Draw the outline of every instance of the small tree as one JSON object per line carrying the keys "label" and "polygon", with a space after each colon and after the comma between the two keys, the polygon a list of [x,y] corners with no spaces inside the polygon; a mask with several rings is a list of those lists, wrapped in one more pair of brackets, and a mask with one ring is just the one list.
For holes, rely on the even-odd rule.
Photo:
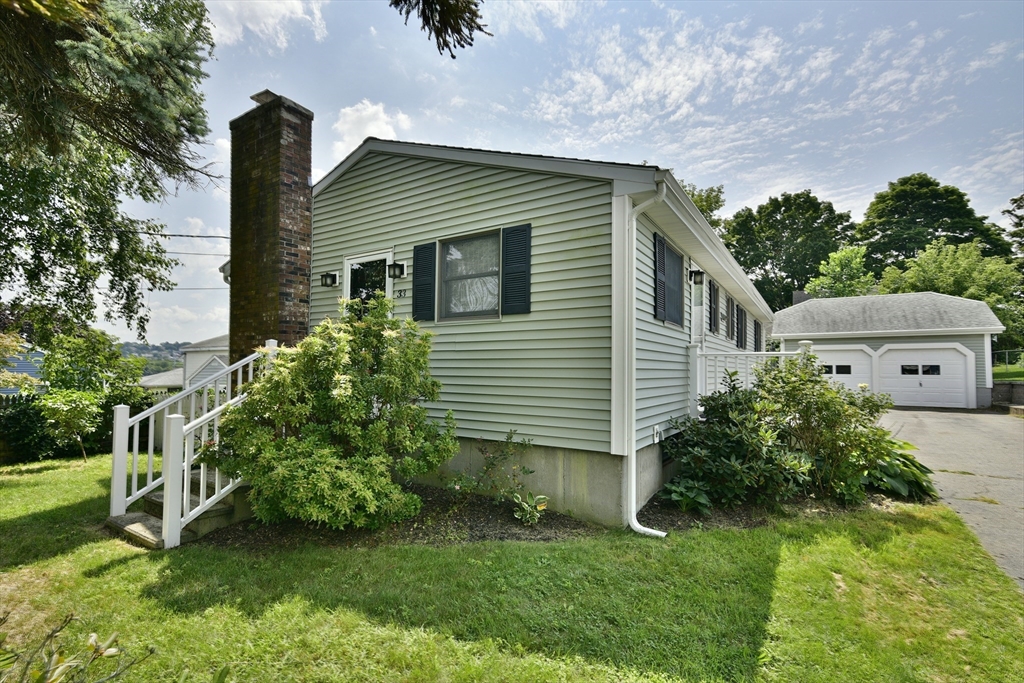
{"label": "small tree", "polygon": [[228,411],[221,422],[219,447],[202,455],[205,460],[245,478],[252,486],[250,500],[257,518],[270,522],[289,517],[341,529],[349,526],[373,528],[417,514],[421,501],[401,484],[434,470],[458,451],[454,419],[449,411],[443,427],[430,420],[423,402],[439,400],[440,384],[429,373],[430,334],[421,332],[414,321],[391,318],[392,301],[379,296],[368,303],[343,301],[339,320],[325,319],[297,347],[280,349],[263,374],[248,387],[246,401]]}
{"label": "small tree", "polygon": [[58,444],[78,443],[84,460],[87,460],[83,437],[94,432],[99,425],[101,419],[100,396],[94,392],[59,389],[49,391],[40,398],[40,407],[48,427]]}
{"label": "small tree", "polygon": [[820,276],[811,280],[807,285],[805,291],[811,296],[817,298],[827,298],[860,296],[868,294],[875,285],[875,278],[865,270],[865,256],[866,248],[861,245],[843,248],[830,254],[827,261],[823,261],[819,266]]}

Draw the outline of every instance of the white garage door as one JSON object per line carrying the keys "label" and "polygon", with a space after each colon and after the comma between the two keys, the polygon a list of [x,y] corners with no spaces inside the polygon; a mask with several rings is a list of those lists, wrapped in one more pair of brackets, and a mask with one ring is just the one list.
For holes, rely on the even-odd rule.
{"label": "white garage door", "polygon": [[897,406],[948,407],[968,407],[968,382],[967,369],[967,358],[956,349],[891,349],[880,356],[880,386],[877,391],[890,394]]}
{"label": "white garage door", "polygon": [[818,358],[826,377],[832,380],[837,381],[854,390],[858,390],[858,385],[863,384],[871,385],[872,377],[872,358],[862,350],[829,350],[825,347],[814,347],[813,352]]}

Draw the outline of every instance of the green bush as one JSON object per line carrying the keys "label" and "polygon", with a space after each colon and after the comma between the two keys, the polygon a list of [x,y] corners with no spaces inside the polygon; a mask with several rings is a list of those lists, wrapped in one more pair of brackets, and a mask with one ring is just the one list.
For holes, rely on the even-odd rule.
{"label": "green bush", "polygon": [[95,431],[101,421],[100,408],[100,395],[94,392],[63,389],[56,389],[47,392],[39,399],[40,409],[47,422],[47,428],[60,445],[77,444],[81,451],[82,458],[87,458],[83,441],[83,437]]}
{"label": "green bush", "polygon": [[685,510],[697,510],[706,514],[712,506],[733,506],[747,502],[766,503],[787,500],[801,493],[807,480],[809,464],[802,454],[791,449],[778,439],[778,428],[771,419],[761,419],[768,412],[757,391],[739,388],[734,373],[727,377],[724,389],[701,397],[700,401],[705,417],[703,422],[689,418],[674,421],[673,425],[680,432],[664,442],[664,453],[678,462],[681,471],[665,488],[664,497],[674,501]]}
{"label": "green bush", "polygon": [[401,485],[414,477],[432,472],[458,452],[454,419],[449,412],[442,427],[428,418],[423,402],[439,400],[440,384],[429,374],[430,333],[421,332],[415,322],[391,318],[392,302],[380,296],[366,304],[359,301],[343,301],[340,318],[323,320],[296,348],[281,348],[273,360],[265,359],[266,371],[247,387],[248,399],[225,413],[221,422],[219,447],[205,450],[202,459],[247,480],[252,486],[250,498],[256,517],[269,522],[289,517],[341,529],[349,526],[373,528],[417,514],[421,500]]}
{"label": "green bush", "polygon": [[893,405],[888,395],[870,393],[864,388],[856,392],[825,378],[814,354],[803,352],[795,358],[770,359],[756,368],[753,389],[740,389],[734,372],[727,375],[723,390],[699,398],[704,420],[683,419],[673,423],[681,431],[664,442],[665,453],[680,464],[680,473],[665,487],[662,495],[688,510],[708,511],[713,505],[728,506],[747,502],[768,503],[808,494],[852,504],[863,500],[867,488],[914,500],[926,500],[937,496],[929,476],[932,472],[907,452],[913,446],[894,440],[889,432],[877,425],[878,418]]}
{"label": "green bush", "polygon": [[0,438],[6,445],[7,458],[0,457],[0,464],[11,464],[41,459],[68,457],[75,456],[74,448],[58,445],[56,440],[47,428],[47,421],[41,412],[38,395],[25,399],[0,406]]}

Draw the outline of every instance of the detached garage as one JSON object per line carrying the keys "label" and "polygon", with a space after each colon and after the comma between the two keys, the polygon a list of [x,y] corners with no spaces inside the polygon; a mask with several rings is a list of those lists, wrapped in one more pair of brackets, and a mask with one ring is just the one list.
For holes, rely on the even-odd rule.
{"label": "detached garage", "polygon": [[897,406],[971,408],[991,406],[992,380],[991,349],[992,335],[1003,332],[1004,328],[985,302],[927,292],[920,293],[809,300],[776,313],[772,336],[780,340],[784,351],[794,351],[801,340],[810,340],[827,376],[852,388],[866,383],[873,391],[890,394]]}

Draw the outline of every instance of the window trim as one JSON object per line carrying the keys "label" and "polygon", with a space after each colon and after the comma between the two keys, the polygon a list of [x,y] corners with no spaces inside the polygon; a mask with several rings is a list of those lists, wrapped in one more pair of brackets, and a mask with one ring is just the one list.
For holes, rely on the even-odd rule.
{"label": "window trim", "polygon": [[747,313],[745,309],[737,304],[734,303],[736,323],[735,327],[736,337],[736,348],[746,350],[747,346]]}
{"label": "window trim", "polygon": [[760,322],[760,321],[755,318],[753,327],[754,331],[754,353],[763,352],[763,327]]}
{"label": "window trim", "polygon": [[713,280],[708,278],[708,331],[714,334],[719,334],[720,326],[719,320],[720,308],[720,286]]}
{"label": "window trim", "polygon": [[736,305],[735,301],[731,295],[727,294],[726,297],[726,314],[727,318],[726,331],[726,338],[733,341],[735,338],[736,331],[735,327]]}
{"label": "window trim", "polygon": [[[436,282],[435,323],[458,323],[472,321],[492,321],[501,319],[502,291],[502,279],[504,262],[502,250],[502,228],[491,229],[435,240],[437,246],[435,259],[437,259],[435,274]],[[451,281],[489,277],[485,275],[457,276],[448,281],[445,276],[445,263],[443,257],[443,248],[447,244],[491,235],[496,238],[498,247],[498,270],[496,275],[498,280],[498,295],[496,308],[494,313],[473,313],[449,315],[444,315],[444,283]]]}

